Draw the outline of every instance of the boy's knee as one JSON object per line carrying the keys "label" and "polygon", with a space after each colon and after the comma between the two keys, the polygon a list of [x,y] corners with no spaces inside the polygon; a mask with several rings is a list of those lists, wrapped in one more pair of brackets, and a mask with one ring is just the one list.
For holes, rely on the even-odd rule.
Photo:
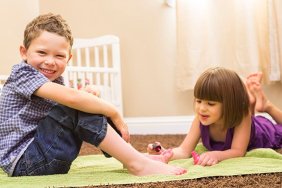
{"label": "boy's knee", "polygon": [[96,146],[96,147],[102,142],[106,135],[107,129],[107,120],[105,116],[99,115],[89,114],[81,112],[78,116],[79,116],[77,125],[75,131],[83,141],[85,141],[91,144]]}
{"label": "boy's knee", "polygon": [[61,125],[68,128],[73,130],[75,129],[75,125],[77,121],[76,119],[77,115],[77,110],[73,109],[70,108],[62,105],[57,105],[52,108],[47,116],[51,118],[57,122]]}

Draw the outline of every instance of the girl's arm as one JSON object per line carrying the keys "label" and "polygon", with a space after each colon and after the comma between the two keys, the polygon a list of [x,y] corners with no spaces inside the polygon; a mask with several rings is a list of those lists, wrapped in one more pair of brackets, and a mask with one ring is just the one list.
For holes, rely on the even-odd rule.
{"label": "girl's arm", "polygon": [[248,114],[248,115],[244,117],[240,125],[236,127],[235,126],[234,133],[231,148],[229,152],[230,152],[230,154],[228,153],[226,157],[226,158],[241,157],[245,155],[247,150],[250,139],[251,131],[251,113]]}
{"label": "girl's arm", "polygon": [[60,104],[85,112],[95,114],[101,114],[106,116],[110,118],[116,126],[117,129],[121,131],[123,138],[127,141],[129,140],[129,136],[127,128],[121,116],[116,107],[112,104],[90,93],[71,88],[55,83],[51,82],[46,82],[48,83],[43,84],[40,88],[36,90],[34,94],[40,97],[52,100]]}
{"label": "girl's arm", "polygon": [[227,150],[223,151],[211,151],[201,154],[198,164],[204,166],[208,166],[213,165],[219,162],[230,158],[241,157],[245,155],[248,145],[250,139],[251,129],[251,117],[250,113],[245,117],[244,117],[240,125],[236,127],[235,126],[234,133],[231,148]]}
{"label": "girl's arm", "polygon": [[179,147],[173,148],[173,155],[171,159],[169,160],[182,159],[187,158],[191,156],[191,153],[195,148],[199,141],[200,137],[200,129],[199,125],[200,123],[197,116],[193,119],[192,125],[188,133]]}

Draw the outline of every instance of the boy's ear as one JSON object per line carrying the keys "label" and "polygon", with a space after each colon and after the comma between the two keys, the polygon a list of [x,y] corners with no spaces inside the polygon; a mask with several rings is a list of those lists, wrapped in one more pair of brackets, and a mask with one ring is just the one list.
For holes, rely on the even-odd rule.
{"label": "boy's ear", "polygon": [[71,53],[67,62],[68,63],[72,57],[72,55]]}
{"label": "boy's ear", "polygon": [[19,51],[20,49],[20,54],[23,60],[26,61],[27,59],[27,55],[26,54],[27,52],[26,48],[22,45],[21,44]]}

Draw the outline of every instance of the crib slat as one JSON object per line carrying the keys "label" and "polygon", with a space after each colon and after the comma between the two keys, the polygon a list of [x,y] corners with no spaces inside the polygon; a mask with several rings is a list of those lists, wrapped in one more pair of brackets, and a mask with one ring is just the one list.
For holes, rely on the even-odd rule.
{"label": "crib slat", "polygon": [[[85,53],[86,67],[91,67],[90,58],[90,48],[85,48]],[[92,85],[93,83],[93,73],[86,73],[85,82],[86,80],[85,84],[89,84]]]}
{"label": "crib slat", "polygon": [[72,66],[73,64],[73,58],[71,58],[68,63],[68,66]]}
{"label": "crib slat", "polygon": [[117,42],[111,44],[112,48],[112,58],[113,68],[117,74],[114,75],[114,77],[112,85],[113,88],[112,89],[113,95],[115,96],[117,105],[119,108],[119,109],[123,109],[122,96],[122,89],[121,74],[120,57],[120,47],[119,42]]}
{"label": "crib slat", "polygon": [[68,68],[67,66],[63,74],[64,82],[67,87],[70,87],[70,82],[69,84],[70,80],[69,74],[70,74],[68,70]]}
{"label": "crib slat", "polygon": [[77,65],[75,66],[81,67],[82,66],[81,63],[81,49],[79,48],[76,50],[77,54],[76,52],[77,58],[77,63],[76,61]]}
{"label": "crib slat", "polygon": [[86,67],[90,67],[90,52],[89,48],[85,48],[85,55]]}
{"label": "crib slat", "polygon": [[73,79],[73,87],[76,89],[78,89],[77,84],[78,86],[77,80],[78,82],[77,77],[77,73],[75,72],[72,73]]}
{"label": "crib slat", "polygon": [[113,101],[114,103],[118,103],[117,98],[114,96],[116,96],[114,91],[116,86],[112,83],[114,83],[114,78],[115,74],[110,74],[110,79],[111,87],[110,85],[111,91],[110,93],[111,97],[110,95],[111,101]]}
{"label": "crib slat", "polygon": [[[103,59],[104,67],[109,67],[108,64],[108,53],[107,49],[108,51],[107,45],[103,45]],[[109,86],[109,79],[108,77],[109,75],[106,71],[104,74],[104,85]]]}
{"label": "crib slat", "polygon": [[[95,67],[100,67],[99,56],[99,49],[96,45],[94,48],[94,61]],[[96,83],[97,85],[101,85],[101,78],[100,80],[101,75],[100,73],[96,73]]]}

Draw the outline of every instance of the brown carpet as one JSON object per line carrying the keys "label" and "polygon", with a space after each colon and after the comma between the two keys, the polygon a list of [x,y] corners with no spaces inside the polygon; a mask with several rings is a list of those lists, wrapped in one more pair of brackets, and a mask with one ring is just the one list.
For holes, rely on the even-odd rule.
{"label": "brown carpet", "polygon": [[[164,182],[150,183],[119,185],[90,186],[84,187],[85,188],[99,187],[104,188],[152,188],[172,188],[181,187],[210,188],[208,187],[217,188],[227,188],[232,187],[241,188],[282,188],[282,172],[278,173],[264,174],[259,174],[239,176],[217,177],[204,178],[189,180],[184,180]],[[131,135],[131,143],[138,151],[142,152],[146,152],[146,148],[148,143],[152,143],[156,141],[161,142],[163,146],[167,148],[174,147],[178,146],[182,141],[186,135]],[[101,151],[91,145],[84,143],[80,151],[80,155],[97,154],[101,154]],[[278,152],[282,154],[282,149],[278,150]]]}

